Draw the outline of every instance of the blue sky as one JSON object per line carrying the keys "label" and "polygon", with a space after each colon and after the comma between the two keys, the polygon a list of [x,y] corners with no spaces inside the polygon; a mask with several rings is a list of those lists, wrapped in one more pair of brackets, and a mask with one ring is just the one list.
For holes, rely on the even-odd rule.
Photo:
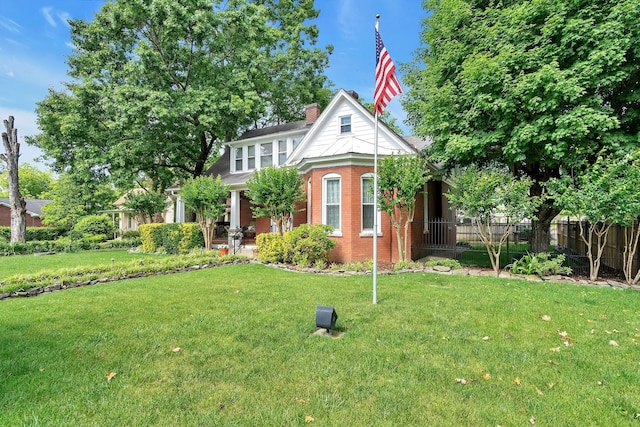
{"label": "blue sky", "polygon": [[[66,60],[72,49],[67,18],[90,20],[106,1],[100,0],[0,0],[0,119],[5,119],[10,115],[15,116],[19,139],[38,133],[35,111],[36,103],[45,97],[49,88],[60,89],[62,82],[68,81]],[[369,102],[373,99],[375,57],[374,28],[376,14],[380,14],[380,34],[392,58],[397,65],[411,61],[418,46],[422,20],[427,16],[419,0],[316,0],[315,7],[321,11],[316,23],[320,29],[319,46],[331,44],[335,47],[326,73],[336,88],[353,89]],[[20,163],[27,162],[45,168],[42,164],[36,163],[35,158],[42,154],[35,148],[22,143]],[[386,109],[401,122],[405,117],[397,96]],[[410,129],[404,127],[405,133],[410,133]]]}

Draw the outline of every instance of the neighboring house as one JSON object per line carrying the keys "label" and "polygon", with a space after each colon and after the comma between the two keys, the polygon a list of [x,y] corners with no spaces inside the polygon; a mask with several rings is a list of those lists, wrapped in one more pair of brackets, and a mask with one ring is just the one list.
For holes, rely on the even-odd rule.
{"label": "neighboring house", "polygon": [[[231,186],[228,219],[231,228],[254,226],[257,234],[274,230],[269,218],[253,218],[249,200],[245,195],[246,183],[256,170],[270,166],[296,166],[305,182],[307,200],[305,209],[294,216],[293,227],[304,223],[332,225],[336,231],[330,237],[339,244],[330,252],[330,261],[340,263],[361,261],[373,258],[373,217],[375,210],[370,189],[373,184],[374,160],[374,138],[375,120],[373,114],[358,102],[356,93],[340,90],[322,113],[318,104],[307,105],[305,120],[248,131],[236,140],[229,143],[224,153],[206,174],[222,177],[222,181]],[[417,196],[415,217],[410,231],[411,257],[415,259],[423,255],[426,247],[430,244],[429,219],[453,217],[444,194],[449,185],[441,181],[429,181]],[[426,142],[418,138],[400,136],[379,121],[378,132],[378,156],[415,154],[425,146]],[[378,212],[378,261],[384,263],[392,263],[398,260],[396,236],[388,216]]]}
{"label": "neighboring house", "polygon": [[[42,207],[52,201],[45,199],[25,199],[27,212],[26,225],[30,227],[40,227],[44,226],[42,223]],[[9,202],[9,198],[0,198],[0,226],[11,226],[11,206]]]}

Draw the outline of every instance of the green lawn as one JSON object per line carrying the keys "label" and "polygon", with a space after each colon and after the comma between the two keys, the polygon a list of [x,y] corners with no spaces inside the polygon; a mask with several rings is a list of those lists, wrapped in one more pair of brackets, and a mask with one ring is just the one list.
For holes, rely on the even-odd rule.
{"label": "green lawn", "polygon": [[[259,425],[378,426],[499,426],[550,425],[557,426],[593,425],[640,426],[640,304],[640,291],[421,273],[379,276],[377,305],[372,304],[372,276],[340,277],[293,273],[250,263],[77,288],[35,297],[0,300],[0,425],[15,426],[255,426]],[[334,305],[339,316],[337,324],[343,335],[340,339],[313,336],[316,305]]]}
{"label": "green lawn", "polygon": [[36,256],[32,254],[0,257],[0,279],[17,274],[35,273],[42,271],[54,269],[75,267],[83,265],[93,265],[110,264],[112,259],[116,262],[121,262],[135,259],[153,257],[153,258],[164,257],[167,255],[161,255],[138,253],[129,253],[127,249],[112,249],[108,250],[84,251],[69,253],[58,253],[51,255],[46,255]]}

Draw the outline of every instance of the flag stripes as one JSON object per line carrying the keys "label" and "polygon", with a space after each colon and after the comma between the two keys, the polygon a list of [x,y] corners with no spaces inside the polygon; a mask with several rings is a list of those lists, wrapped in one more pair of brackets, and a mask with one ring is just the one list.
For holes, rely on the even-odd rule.
{"label": "flag stripes", "polygon": [[376,70],[374,100],[374,107],[376,112],[382,113],[391,99],[395,96],[403,92],[395,72],[395,66],[382,41],[376,26],[375,32],[376,40]]}

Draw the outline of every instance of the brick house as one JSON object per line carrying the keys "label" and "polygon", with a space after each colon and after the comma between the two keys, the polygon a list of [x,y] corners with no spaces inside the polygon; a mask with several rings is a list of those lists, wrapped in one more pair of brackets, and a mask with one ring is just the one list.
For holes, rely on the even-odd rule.
{"label": "brick house", "polygon": [[[273,226],[269,218],[254,218],[250,206],[250,201],[245,195],[246,183],[256,170],[272,165],[278,166],[295,165],[304,179],[307,200],[303,210],[294,216],[293,227],[303,223],[332,225],[335,230],[331,237],[338,244],[330,254],[330,261],[339,263],[363,261],[372,258],[373,236],[373,198],[368,190],[373,184],[375,117],[359,103],[355,92],[340,90],[323,112],[318,104],[307,105],[305,120],[248,131],[227,145],[225,152],[206,174],[218,176],[231,187],[227,220],[231,229],[250,226],[258,234],[272,230]],[[452,218],[444,193],[448,188],[448,183],[440,181],[429,181],[417,196],[415,217],[410,232],[411,258],[421,257],[430,239],[428,223],[429,218]],[[426,142],[416,137],[401,137],[380,121],[378,128],[378,153],[380,157],[401,154],[415,154],[425,146]],[[378,260],[382,263],[392,263],[398,260],[396,236],[387,214],[378,212]]]}
{"label": "brick house", "polygon": [[[51,202],[51,200],[41,199],[25,199],[27,215],[26,216],[26,225],[30,227],[39,227],[44,226],[42,223],[42,214],[41,210],[44,205]],[[9,198],[0,198],[0,226],[11,226],[11,206],[9,202]]]}

